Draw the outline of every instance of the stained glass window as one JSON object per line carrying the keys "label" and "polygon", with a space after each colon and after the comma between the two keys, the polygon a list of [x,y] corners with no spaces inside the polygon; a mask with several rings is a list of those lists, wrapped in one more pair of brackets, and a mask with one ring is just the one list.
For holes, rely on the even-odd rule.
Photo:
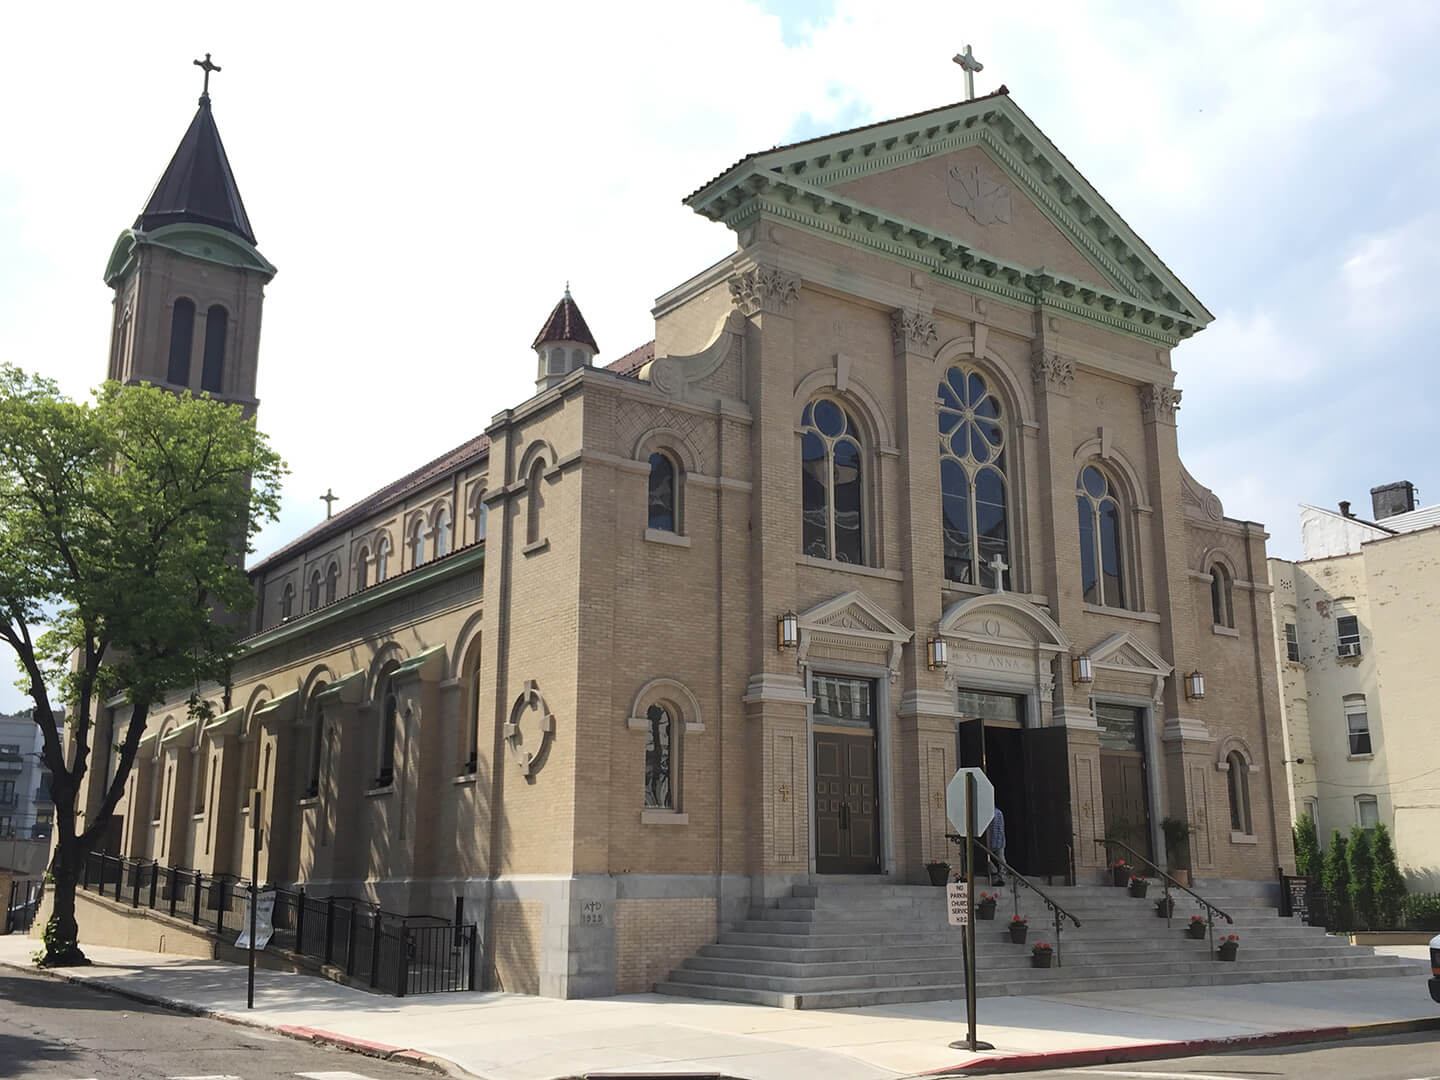
{"label": "stained glass window", "polygon": [[673,764],[674,723],[671,714],[663,705],[651,705],[647,712],[647,735],[645,769],[645,807],[655,809],[674,809]]}
{"label": "stained glass window", "polygon": [[674,462],[665,453],[655,452],[649,456],[648,515],[648,528],[658,531],[678,532],[676,509],[676,472]]}
{"label": "stained glass window", "polygon": [[806,406],[802,418],[802,547],[806,555],[859,565],[865,562],[863,491],[863,458],[858,430],[851,416],[837,402],[823,398]]}
{"label": "stained glass window", "polygon": [[[984,376],[961,365],[950,367],[939,386],[939,431],[941,462],[942,518],[945,578],[967,584],[996,585],[993,560],[998,555],[1005,565],[1010,562],[1004,414],[998,397],[990,390]],[[1009,583],[1010,574],[1004,571],[1001,584]]]}
{"label": "stained glass window", "polygon": [[1119,501],[1109,480],[1101,470],[1092,465],[1082,469],[1077,486],[1077,504],[1084,599],[1087,603],[1112,607],[1126,607],[1126,574],[1124,566],[1124,537]]}

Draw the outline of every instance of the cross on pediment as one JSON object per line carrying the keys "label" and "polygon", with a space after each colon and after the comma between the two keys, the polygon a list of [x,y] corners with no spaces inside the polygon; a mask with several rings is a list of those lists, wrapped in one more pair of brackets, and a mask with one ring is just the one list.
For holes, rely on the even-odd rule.
{"label": "cross on pediment", "polygon": [[333,503],[338,500],[338,496],[334,496],[332,488],[327,488],[327,492],[318,498],[326,503],[327,509],[327,520],[331,518],[333,510]]}
{"label": "cross on pediment", "polygon": [[974,57],[971,45],[967,44],[962,53],[956,54],[953,58],[953,62],[959,65],[965,72],[966,90],[967,101],[975,99],[974,80],[974,74],[983,70],[983,64]]}

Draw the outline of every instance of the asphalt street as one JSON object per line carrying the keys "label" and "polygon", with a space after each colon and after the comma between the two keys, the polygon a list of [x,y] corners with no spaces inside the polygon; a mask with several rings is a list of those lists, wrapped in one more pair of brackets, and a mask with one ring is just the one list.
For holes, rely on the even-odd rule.
{"label": "asphalt street", "polygon": [[32,975],[0,969],[0,1077],[33,1080],[289,1080],[415,1080],[418,1076],[434,1080],[435,1073],[214,1020],[185,1015],[95,990]]}
{"label": "asphalt street", "polygon": [[1440,1031],[1381,1038],[1278,1048],[1220,1055],[1118,1065],[1108,1065],[1018,1074],[1028,1080],[1184,1080],[1269,1080],[1273,1078],[1303,1078],[1307,1080],[1440,1080]]}

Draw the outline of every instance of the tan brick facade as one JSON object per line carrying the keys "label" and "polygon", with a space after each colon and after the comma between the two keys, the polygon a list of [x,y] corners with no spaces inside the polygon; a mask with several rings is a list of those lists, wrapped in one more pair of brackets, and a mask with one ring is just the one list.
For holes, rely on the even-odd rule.
{"label": "tan brick facade", "polygon": [[[644,989],[728,922],[836,865],[828,846],[839,828],[850,857],[884,880],[922,881],[926,860],[950,857],[943,790],[960,760],[966,694],[1011,702],[1012,718],[985,717],[981,743],[1024,748],[1028,780],[1010,779],[1012,845],[1037,873],[1099,874],[1105,854],[1093,841],[1128,821],[1133,841],[1164,859],[1160,820],[1180,816],[1195,828],[1188,862],[1197,876],[1269,879],[1290,854],[1275,676],[1261,528],[1223,517],[1218,501],[1178,461],[1170,347],[1209,316],[1169,277],[1146,287],[1173,309],[1079,296],[1119,289],[1157,261],[1134,239],[1132,262],[1075,232],[1069,213],[1031,200],[1027,167],[998,141],[965,135],[982,102],[936,114],[974,145],[881,167],[800,200],[833,228],[761,199],[737,222],[738,251],[657,301],[655,359],[631,374],[580,365],[495,421],[476,439],[251,568],[260,609],[231,688],[204,688],[217,716],[188,725],[183,704],[159,712],[124,808],[124,852],[217,871],[244,872],[248,792],[262,789],[268,878],[445,916],[456,908],[483,925],[489,980],[505,988],[573,997]],[[947,579],[938,398],[951,372],[982,378],[998,405],[1005,498],[1004,590],[972,580],[969,558]],[[845,411],[857,440],[858,502],[805,516],[804,410],[822,399]],[[1087,464],[1100,468],[1115,491],[1124,597],[1085,599],[1076,487]],[[1069,302],[1046,283],[913,254],[914,235],[951,224],[958,239],[926,251],[985,250],[1086,281]],[[866,728],[816,721],[814,677],[857,680],[873,704]],[[646,806],[651,709],[670,717],[669,805]],[[1230,829],[1223,760],[1237,745],[1254,768],[1249,832]],[[654,529],[648,487],[655,452],[676,467],[674,523]],[[951,187],[978,168],[1007,191],[1008,221]],[[857,530],[860,556],[842,560],[806,541],[816,527]],[[1118,753],[1095,705],[1132,709],[1134,748]],[[866,158],[879,145],[851,132],[807,168]],[[1226,566],[1230,612],[1212,620],[1210,566]],[[310,588],[336,568],[336,600],[312,604]],[[795,613],[796,647],[777,648],[777,618]],[[1130,808],[1120,815],[1113,777],[1130,767]],[[837,745],[855,795],[830,788]],[[1183,676],[1204,672],[1204,699],[1186,697]],[[1093,660],[1093,684],[1072,678],[1078,657]],[[932,638],[948,645],[948,666],[929,663]],[[940,139],[942,122],[914,136]]]}

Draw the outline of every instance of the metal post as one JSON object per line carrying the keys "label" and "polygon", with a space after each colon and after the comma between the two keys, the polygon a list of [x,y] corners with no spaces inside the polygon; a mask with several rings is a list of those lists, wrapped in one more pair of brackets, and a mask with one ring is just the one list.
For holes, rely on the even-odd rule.
{"label": "metal post", "polygon": [[148,903],[148,909],[154,910],[157,898],[157,889],[159,873],[159,865],[152,860],[150,868],[151,870]]}
{"label": "metal post", "polygon": [[968,913],[965,945],[968,957],[967,1018],[969,1048],[972,1052],[978,1049],[976,1031],[976,946],[974,930],[974,899],[978,877],[974,860],[974,836],[976,825],[975,798],[973,775],[967,773],[965,782],[966,796],[966,818],[965,863],[970,881],[967,896]]}
{"label": "metal post", "polygon": [[197,868],[194,872],[192,906],[193,910],[192,919],[192,923],[197,926],[200,922],[201,907],[202,875]]}
{"label": "metal post", "polygon": [[1214,925],[1213,918],[1214,920],[1213,910],[1207,906],[1206,911],[1207,915],[1208,937],[1212,960],[1218,959],[1218,954],[1214,945],[1213,932]]}
{"label": "metal post", "polygon": [[175,917],[177,909],[179,890],[177,886],[178,873],[172,868],[167,868],[167,885],[169,893],[169,913],[171,917]]}
{"label": "metal post", "polygon": [[250,885],[249,924],[249,945],[247,991],[247,1009],[253,1009],[255,977],[257,923],[258,893],[258,876],[259,854],[261,842],[260,816],[261,810],[261,791],[255,790],[253,798],[250,819],[252,826],[252,873]]}
{"label": "metal post", "polygon": [[408,986],[408,953],[410,928],[402,925],[397,940],[397,997],[404,997]]}
{"label": "metal post", "polygon": [[1171,929],[1173,910],[1173,901],[1170,890],[1170,883],[1168,877],[1164,881],[1164,900],[1166,916],[1167,929]]}
{"label": "metal post", "polygon": [[326,900],[323,960],[328,964],[333,962],[333,948],[335,913],[335,901],[333,895]]}
{"label": "metal post", "polygon": [[477,987],[476,979],[477,951],[478,926],[471,926],[469,933],[469,958],[468,989],[473,992]]}
{"label": "metal post", "polygon": [[356,938],[358,927],[358,903],[352,901],[347,929],[346,975],[354,976]]}
{"label": "metal post", "polygon": [[297,891],[295,925],[296,951],[300,956],[304,954],[303,934],[305,901],[305,890],[302,884]]}
{"label": "metal post", "polygon": [[1054,913],[1054,922],[1055,938],[1054,947],[1056,968],[1063,967],[1061,955],[1061,918],[1059,910],[1055,908]]}
{"label": "metal post", "polygon": [[377,908],[373,915],[372,948],[370,979],[369,985],[373,988],[378,985],[379,971],[379,962],[382,938],[382,921],[379,910]]}
{"label": "metal post", "polygon": [[216,925],[217,935],[224,932],[223,918],[232,895],[232,891],[229,882],[222,878],[216,882],[219,892],[217,904]]}

